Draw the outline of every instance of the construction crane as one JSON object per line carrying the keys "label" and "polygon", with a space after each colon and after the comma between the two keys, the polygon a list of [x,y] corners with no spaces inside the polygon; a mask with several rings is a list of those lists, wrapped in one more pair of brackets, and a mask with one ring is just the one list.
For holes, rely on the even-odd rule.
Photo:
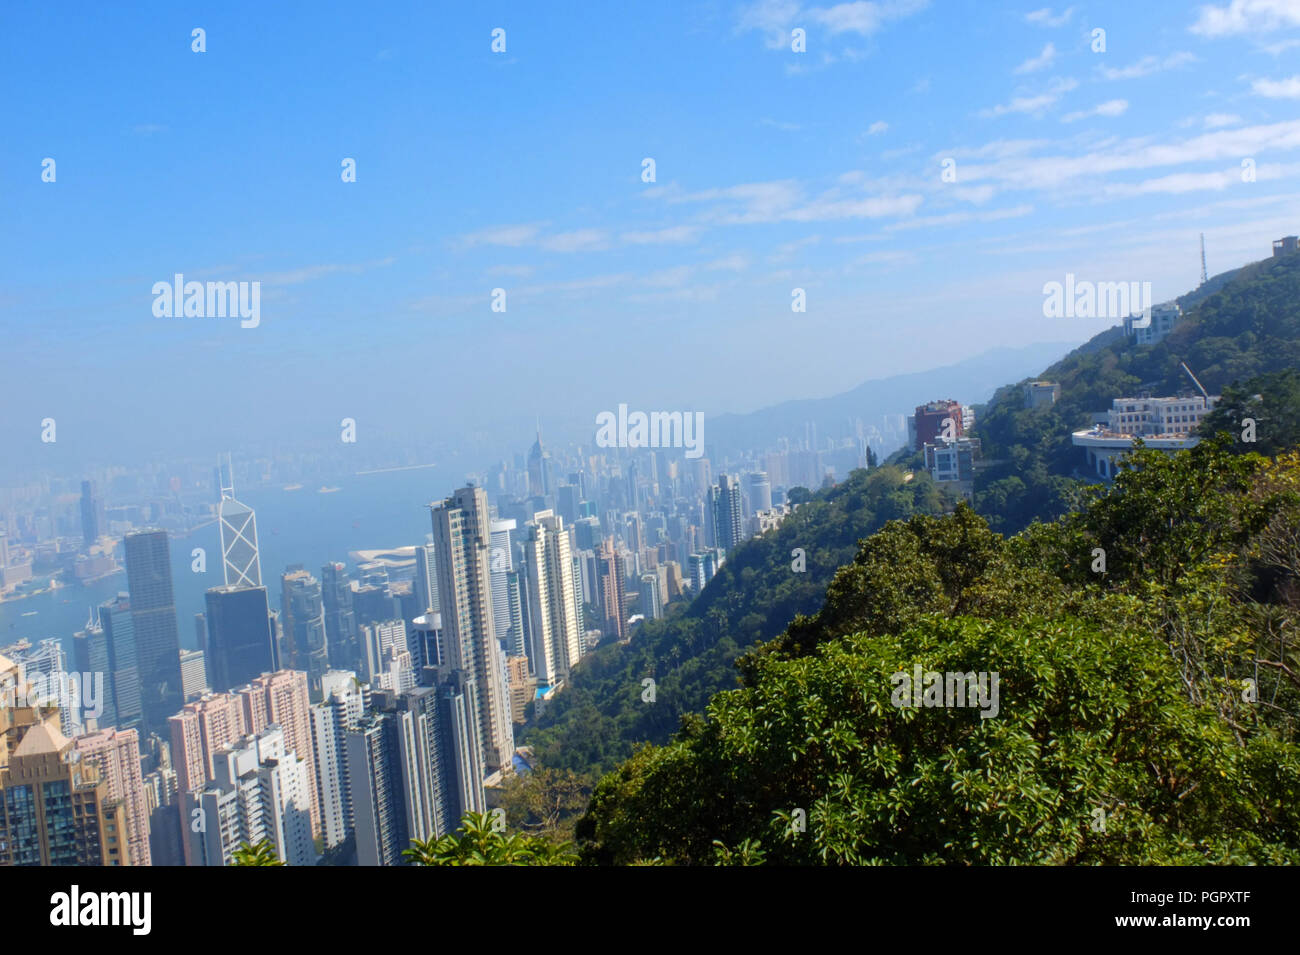
{"label": "construction crane", "polygon": [[1200,233],[1201,255],[1201,285],[1204,285],[1208,280],[1208,274],[1206,260],[1204,234]]}
{"label": "construction crane", "polygon": [[1180,362],[1180,365],[1204,397],[1208,405],[1210,402],[1210,396],[1190,369],[1185,362]]}

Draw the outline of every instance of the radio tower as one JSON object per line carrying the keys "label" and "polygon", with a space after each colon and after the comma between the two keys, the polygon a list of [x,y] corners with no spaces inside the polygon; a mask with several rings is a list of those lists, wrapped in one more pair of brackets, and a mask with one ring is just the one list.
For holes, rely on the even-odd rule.
{"label": "radio tower", "polygon": [[1202,232],[1200,236],[1201,248],[1201,262],[1202,266],[1201,279],[1201,285],[1204,285],[1208,280],[1208,275],[1206,261],[1204,235]]}

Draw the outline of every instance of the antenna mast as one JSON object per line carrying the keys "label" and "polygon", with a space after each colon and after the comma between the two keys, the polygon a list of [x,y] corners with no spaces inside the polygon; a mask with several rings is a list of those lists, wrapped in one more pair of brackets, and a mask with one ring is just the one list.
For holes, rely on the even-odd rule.
{"label": "antenna mast", "polygon": [[1204,285],[1208,280],[1208,274],[1206,260],[1204,233],[1200,233],[1201,253],[1201,263],[1202,267],[1201,276],[1201,284]]}

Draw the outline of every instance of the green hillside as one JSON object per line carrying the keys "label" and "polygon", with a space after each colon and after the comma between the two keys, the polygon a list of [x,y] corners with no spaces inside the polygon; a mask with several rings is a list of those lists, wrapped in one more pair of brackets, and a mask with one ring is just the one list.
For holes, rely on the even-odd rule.
{"label": "green hillside", "polygon": [[1051,407],[1030,410],[1023,407],[1020,383],[1000,389],[989,404],[977,409],[975,435],[980,438],[987,467],[977,474],[975,506],[996,530],[1011,533],[1036,520],[1050,521],[1067,509],[1082,455],[1071,443],[1071,432],[1088,427],[1091,413],[1108,409],[1113,398],[1141,393],[1176,395],[1197,393],[1179,363],[1185,362],[1211,394],[1220,394],[1235,383],[1300,367],[1300,254],[1258,262],[1209,283],[1210,295],[1199,289],[1180,300],[1187,309],[1182,320],[1163,342],[1140,347],[1116,329],[1107,330],[1044,371],[1039,378],[1060,383],[1060,399]]}

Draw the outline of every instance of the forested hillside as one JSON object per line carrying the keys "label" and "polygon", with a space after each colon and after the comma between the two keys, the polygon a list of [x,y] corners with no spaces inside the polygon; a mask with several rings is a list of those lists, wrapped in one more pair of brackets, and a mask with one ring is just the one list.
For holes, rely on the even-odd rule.
{"label": "forested hillside", "polygon": [[1300,253],[1247,265],[1221,282],[1219,289],[1204,297],[1192,292],[1182,300],[1188,307],[1183,320],[1161,343],[1141,347],[1112,328],[1045,370],[1040,378],[1060,383],[1060,398],[1053,406],[1029,410],[1023,404],[1020,383],[1001,388],[987,406],[978,408],[974,435],[980,438],[987,467],[977,474],[975,507],[995,529],[1012,534],[1035,520],[1052,520],[1068,507],[1074,476],[1083,456],[1071,443],[1071,432],[1088,427],[1091,413],[1109,409],[1112,398],[1144,393],[1164,395],[1195,394],[1195,387],[1179,365],[1185,361],[1210,394],[1220,394],[1232,385],[1262,375],[1300,367]]}

